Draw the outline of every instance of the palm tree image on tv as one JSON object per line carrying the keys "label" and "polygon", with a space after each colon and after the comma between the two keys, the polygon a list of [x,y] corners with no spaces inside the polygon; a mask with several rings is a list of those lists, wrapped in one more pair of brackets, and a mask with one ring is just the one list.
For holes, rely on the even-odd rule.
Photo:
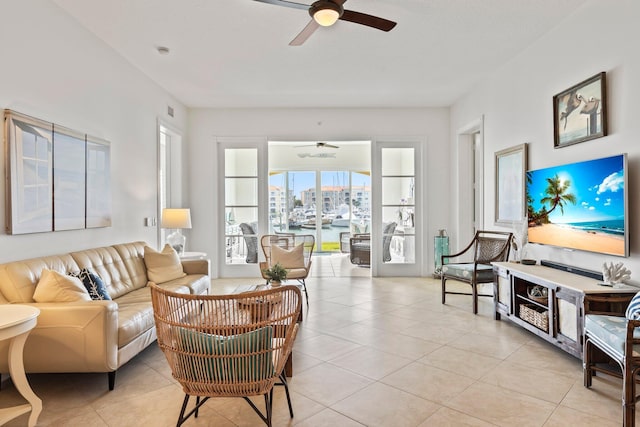
{"label": "palm tree image on tv", "polygon": [[[571,182],[569,179],[563,180],[557,174],[550,178],[545,178],[548,184],[544,191],[545,197],[540,198],[540,202],[543,206],[539,212],[535,212],[532,205],[529,205],[531,209],[528,209],[531,213],[528,219],[538,225],[545,223],[549,223],[549,216],[556,208],[560,208],[561,214],[564,214],[564,206],[569,203],[576,205],[577,199],[575,195],[568,192],[571,186]],[[551,207],[548,211],[546,208],[547,204]]]}
{"label": "palm tree image on tv", "polygon": [[529,242],[610,254],[614,255],[625,256],[627,252],[626,227],[625,214],[626,210],[625,185],[625,155],[612,157],[564,165],[527,172],[526,179],[527,192],[528,236]]}

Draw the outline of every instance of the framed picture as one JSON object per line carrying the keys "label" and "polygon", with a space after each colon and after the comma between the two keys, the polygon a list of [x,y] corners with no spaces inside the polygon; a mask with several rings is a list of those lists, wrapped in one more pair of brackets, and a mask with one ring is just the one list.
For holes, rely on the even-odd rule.
{"label": "framed picture", "polygon": [[525,143],[499,151],[495,153],[495,225],[513,225],[517,223],[522,223],[525,219],[526,208],[525,191],[525,173],[527,165],[527,144]]}
{"label": "framed picture", "polygon": [[602,72],[558,94],[553,97],[554,131],[554,149],[601,137],[607,135],[606,92],[606,73]]}
{"label": "framed picture", "polygon": [[6,232],[13,235],[111,226],[110,142],[7,109],[4,113],[5,117],[6,189]]}

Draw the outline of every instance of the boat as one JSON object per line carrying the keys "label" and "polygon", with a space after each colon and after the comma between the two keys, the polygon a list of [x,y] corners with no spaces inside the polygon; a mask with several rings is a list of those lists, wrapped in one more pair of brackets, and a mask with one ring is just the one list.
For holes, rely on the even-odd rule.
{"label": "boat", "polygon": [[[302,228],[311,229],[315,229],[317,225],[317,223],[316,219],[310,219],[301,225]],[[322,221],[322,228],[326,229],[330,228],[331,224],[331,220],[327,218],[323,218]]]}
{"label": "boat", "polygon": [[332,222],[332,226],[337,227],[350,227],[352,221],[360,222],[360,220],[355,211],[350,211],[348,204],[341,204],[338,208]]}

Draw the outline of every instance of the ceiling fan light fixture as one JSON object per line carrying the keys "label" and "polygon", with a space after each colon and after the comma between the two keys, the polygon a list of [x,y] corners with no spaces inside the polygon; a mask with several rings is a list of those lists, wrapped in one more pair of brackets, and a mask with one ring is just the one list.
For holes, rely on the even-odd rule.
{"label": "ceiling fan light fixture", "polygon": [[309,9],[309,13],[318,24],[325,27],[333,25],[341,17],[344,10],[340,5],[327,0],[319,0],[312,4]]}

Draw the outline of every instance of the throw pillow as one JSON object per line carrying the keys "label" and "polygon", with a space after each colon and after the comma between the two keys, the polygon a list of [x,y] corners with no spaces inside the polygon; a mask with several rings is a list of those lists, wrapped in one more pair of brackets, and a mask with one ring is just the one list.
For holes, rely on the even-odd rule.
{"label": "throw pillow", "polygon": [[285,249],[275,245],[271,247],[271,266],[280,263],[284,268],[288,269],[305,268],[304,255],[304,248],[302,243],[289,250]]}
{"label": "throw pillow", "polygon": [[147,270],[147,276],[150,281],[157,283],[162,283],[183,277],[186,275],[183,270],[182,264],[178,255],[174,249],[167,243],[161,253],[147,246],[144,247],[144,259]]}
{"label": "throw pillow", "polygon": [[[270,325],[247,333],[229,336],[220,336],[178,327],[178,333],[183,351],[191,354],[184,354],[187,370],[190,366],[194,369],[190,374],[196,376],[206,375],[205,380],[210,381],[238,382],[249,381],[257,381],[271,377],[275,373],[272,358],[272,347],[273,329]],[[197,357],[197,354],[218,356],[214,358]]]}
{"label": "throw pillow", "polygon": [[625,315],[627,319],[634,320],[640,320],[640,292],[638,292],[632,299],[626,311]]}
{"label": "throw pillow", "polygon": [[36,287],[33,298],[37,302],[63,302],[86,301],[91,301],[89,294],[80,279],[59,273],[60,272],[44,269],[41,277]]}
{"label": "throw pillow", "polygon": [[90,270],[85,268],[77,272],[73,272],[69,273],[70,276],[75,277],[80,279],[87,290],[92,300],[112,300],[108,293],[105,285],[101,278],[96,274]]}

